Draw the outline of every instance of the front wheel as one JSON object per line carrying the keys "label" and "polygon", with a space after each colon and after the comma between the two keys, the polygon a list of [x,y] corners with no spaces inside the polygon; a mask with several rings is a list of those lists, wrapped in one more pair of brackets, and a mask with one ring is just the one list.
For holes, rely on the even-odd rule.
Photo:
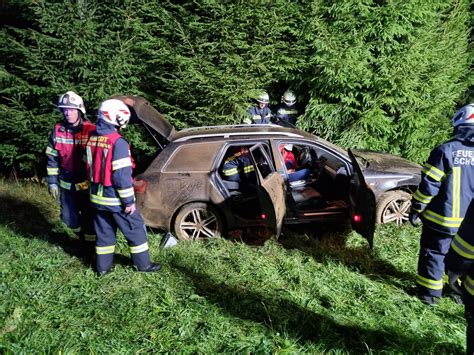
{"label": "front wheel", "polygon": [[399,190],[397,191],[389,191],[383,194],[379,200],[377,204],[376,213],[376,217],[377,223],[385,224],[386,223],[396,223],[397,225],[401,225],[408,221],[408,216],[411,205],[411,195],[404,191]]}
{"label": "front wheel", "polygon": [[183,241],[188,240],[198,240],[221,237],[224,231],[224,224],[222,218],[215,208],[204,203],[191,203],[181,208],[176,217],[174,225],[175,232],[178,239]]}

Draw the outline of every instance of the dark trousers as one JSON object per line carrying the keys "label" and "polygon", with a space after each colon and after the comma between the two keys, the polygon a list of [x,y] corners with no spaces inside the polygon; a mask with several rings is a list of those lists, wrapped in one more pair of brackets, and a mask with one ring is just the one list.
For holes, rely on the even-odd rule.
{"label": "dark trousers", "polygon": [[432,229],[428,227],[423,226],[420,242],[420,250],[418,262],[418,269],[417,284],[419,292],[424,295],[438,297],[442,297],[443,279],[443,275],[445,271],[445,265],[444,260],[450,246],[453,236]]}
{"label": "dark trousers", "polygon": [[114,251],[114,247],[116,243],[116,237],[117,229],[120,229],[127,241],[130,248],[133,263],[140,270],[147,268],[151,263],[148,249],[146,227],[139,211],[137,209],[132,215],[127,215],[122,212],[113,212],[96,209],[96,214],[94,220],[94,224],[97,235],[96,248],[97,253],[96,260],[96,267],[98,272],[108,270],[113,266]]}
{"label": "dark trousers", "polygon": [[60,198],[61,210],[61,220],[82,239],[84,238],[88,241],[95,242],[95,235],[93,221],[93,210],[90,202],[88,190],[74,191],[76,190],[69,190],[61,188]]}

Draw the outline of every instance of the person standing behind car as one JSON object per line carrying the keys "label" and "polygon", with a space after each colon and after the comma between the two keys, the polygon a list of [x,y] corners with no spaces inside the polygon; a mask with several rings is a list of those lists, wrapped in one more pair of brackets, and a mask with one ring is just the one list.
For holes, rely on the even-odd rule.
{"label": "person standing behind car", "polygon": [[86,144],[91,132],[95,129],[95,125],[85,119],[86,112],[82,98],[73,91],[69,91],[59,97],[58,108],[63,115],[63,121],[55,125],[49,137],[46,150],[47,160],[47,170],[48,190],[53,198],[60,201],[62,221],[71,229],[82,243],[79,248],[85,248],[87,254],[93,254],[95,239],[88,192],[88,182],[86,178],[84,156]]}
{"label": "person standing behind car", "polygon": [[[452,119],[455,138],[435,148],[431,153],[422,171],[422,178],[417,190],[413,195],[409,219],[412,224],[416,226],[418,217],[422,219],[423,225],[420,243],[420,252],[418,262],[418,274],[416,279],[419,299],[426,304],[435,304],[442,297],[443,285],[443,274],[445,270],[444,260],[452,239],[458,230],[474,193],[474,103],[465,106],[455,113]],[[455,298],[455,290],[450,290],[447,286],[445,295],[450,296],[451,292]]]}
{"label": "person standing behind car", "polygon": [[267,92],[262,92],[257,99],[257,105],[248,109],[247,113],[249,117],[244,120],[244,123],[253,124],[270,124],[273,114],[268,106],[269,102],[269,96]]}
{"label": "person standing behind car", "polygon": [[96,270],[99,276],[107,274],[112,269],[116,239],[117,228],[121,230],[128,243],[133,263],[140,272],[155,272],[160,270],[161,264],[151,262],[148,249],[146,227],[140,212],[136,207],[132,178],[132,163],[129,145],[117,130],[124,128],[129,122],[131,113],[129,109],[121,100],[112,99],[102,102],[98,111],[97,129],[91,135],[86,148],[87,174],[91,184],[90,191],[90,198],[95,210],[94,224],[97,235],[96,250]]}
{"label": "person standing behind car", "polygon": [[282,121],[288,122],[295,126],[299,115],[299,110],[296,106],[296,96],[292,91],[288,90],[283,94],[282,98],[282,102],[276,109],[275,119],[275,123],[277,124]]}
{"label": "person standing behind car", "polygon": [[[448,253],[445,260],[449,283],[452,289],[459,288],[463,298],[463,302],[465,306],[465,316],[467,321],[466,338],[467,347],[466,348],[466,354],[474,354],[474,198],[470,204],[465,217],[460,227],[458,232],[453,239]],[[462,286],[457,282],[462,279]]]}

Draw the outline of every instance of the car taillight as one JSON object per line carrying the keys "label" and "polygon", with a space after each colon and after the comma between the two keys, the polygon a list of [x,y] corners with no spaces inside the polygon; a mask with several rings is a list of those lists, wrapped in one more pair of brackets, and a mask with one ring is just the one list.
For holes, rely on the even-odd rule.
{"label": "car taillight", "polygon": [[144,180],[134,180],[133,184],[134,192],[140,194],[144,194],[146,190],[147,184],[148,183]]}
{"label": "car taillight", "polygon": [[355,214],[353,217],[353,221],[356,223],[360,223],[362,218],[361,219],[361,215]]}

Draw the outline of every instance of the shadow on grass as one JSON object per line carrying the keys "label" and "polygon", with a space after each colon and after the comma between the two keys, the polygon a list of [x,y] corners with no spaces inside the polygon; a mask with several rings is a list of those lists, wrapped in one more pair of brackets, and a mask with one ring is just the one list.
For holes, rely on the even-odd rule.
{"label": "shadow on grass", "polygon": [[245,288],[239,285],[229,285],[224,282],[216,282],[209,275],[196,272],[174,261],[172,264],[192,282],[196,293],[219,307],[230,316],[259,323],[276,332],[284,334],[302,344],[318,343],[329,350],[341,348],[352,353],[366,353],[369,349],[373,351],[391,350],[417,352],[421,349],[430,349],[446,353],[460,353],[464,350],[455,344],[440,343],[438,338],[428,334],[420,338],[407,334],[403,334],[398,330],[387,328],[374,330],[361,328],[360,326],[339,324],[329,316],[315,313],[289,300],[275,297],[270,294],[258,293],[253,290]]}
{"label": "shadow on grass", "polygon": [[[365,246],[349,248],[346,247],[347,237],[351,231],[349,226],[344,226],[328,224],[318,224],[317,227],[311,226],[299,226],[295,228],[286,228],[284,236],[278,240],[282,246],[287,249],[298,249],[311,256],[318,262],[323,262],[327,260],[337,261],[354,269],[372,279],[377,280],[381,280],[403,290],[408,293],[412,292],[413,285],[415,285],[415,274],[401,271],[388,261],[377,257],[376,253],[370,250],[368,244]],[[407,281],[411,285],[407,286]]]}
{"label": "shadow on grass", "polygon": [[[29,238],[34,238],[46,241],[51,244],[57,245],[63,249],[67,254],[81,259],[85,266],[95,267],[90,251],[84,250],[79,241],[71,239],[65,226],[60,221],[54,222],[50,221],[43,210],[32,202],[19,199],[9,195],[0,193],[0,224],[7,226],[24,237]],[[120,254],[116,254],[114,260],[115,264],[129,265],[133,265],[130,258]]]}

